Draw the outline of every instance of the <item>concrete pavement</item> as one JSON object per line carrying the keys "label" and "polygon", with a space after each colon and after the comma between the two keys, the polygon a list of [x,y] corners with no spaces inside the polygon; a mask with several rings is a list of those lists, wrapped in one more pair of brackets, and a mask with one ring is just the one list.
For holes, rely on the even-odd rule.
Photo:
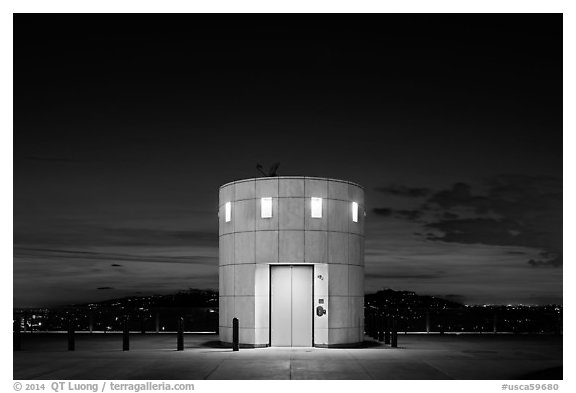
{"label": "concrete pavement", "polygon": [[66,334],[26,334],[22,341],[23,351],[14,352],[14,379],[101,379],[190,380],[213,379],[219,380],[236,379],[400,379],[404,380],[423,379],[562,379],[562,336],[465,335],[399,335],[399,348],[392,348],[367,340],[365,348],[335,349],[307,348],[276,348],[242,349],[237,353],[219,344],[217,335],[185,335],[185,351],[176,351],[176,336],[172,334],[131,334],[131,351],[123,352],[121,334],[76,334],[76,351],[66,351]]}

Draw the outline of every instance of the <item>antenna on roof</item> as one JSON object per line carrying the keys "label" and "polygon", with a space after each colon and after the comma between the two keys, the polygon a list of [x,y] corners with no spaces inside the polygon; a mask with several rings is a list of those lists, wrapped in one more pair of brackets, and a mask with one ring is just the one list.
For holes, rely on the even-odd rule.
{"label": "antenna on roof", "polygon": [[274,177],[278,176],[277,171],[280,164],[279,161],[271,166],[267,173],[263,170],[263,166],[257,162],[256,169],[260,172],[265,176],[268,177]]}

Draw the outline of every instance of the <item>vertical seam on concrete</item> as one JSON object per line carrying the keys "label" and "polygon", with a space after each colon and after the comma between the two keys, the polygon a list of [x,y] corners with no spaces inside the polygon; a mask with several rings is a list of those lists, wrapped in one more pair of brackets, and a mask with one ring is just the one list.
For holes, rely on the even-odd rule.
{"label": "vertical seam on concrete", "polygon": [[326,256],[326,263],[330,264],[330,239],[329,232],[330,234],[330,229],[329,222],[330,224],[329,214],[330,210],[329,205],[330,202],[328,196],[328,186],[329,188],[328,181],[326,183],[327,188],[326,191],[327,191],[326,196],[326,232],[325,231],[326,237],[326,250],[325,248]]}
{"label": "vertical seam on concrete", "polygon": [[306,206],[307,202],[306,191],[306,178],[304,178],[303,181],[303,186],[304,206],[304,215],[303,213],[304,221],[303,232],[304,236],[303,247],[303,262],[306,263],[308,262],[306,252],[306,236],[307,232],[306,223]]}
{"label": "vertical seam on concrete", "polygon": [[280,194],[280,179],[278,179],[277,186],[277,193],[278,197],[277,202],[277,209],[278,213],[277,222],[277,248],[276,250],[277,254],[276,263],[280,263],[280,257],[279,259],[280,253],[279,254],[280,244]]}

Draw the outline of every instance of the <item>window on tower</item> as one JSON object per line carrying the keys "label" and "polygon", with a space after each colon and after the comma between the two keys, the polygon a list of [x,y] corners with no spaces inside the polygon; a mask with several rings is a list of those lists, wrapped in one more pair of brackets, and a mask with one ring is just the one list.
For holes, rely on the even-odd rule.
{"label": "window on tower", "polygon": [[225,222],[230,222],[231,220],[231,202],[226,202],[225,205]]}
{"label": "window on tower", "polygon": [[261,199],[261,218],[271,218],[272,216],[272,198],[270,197],[264,197],[262,198]]}
{"label": "window on tower", "polygon": [[314,218],[322,218],[322,198],[315,197],[311,197],[311,217]]}

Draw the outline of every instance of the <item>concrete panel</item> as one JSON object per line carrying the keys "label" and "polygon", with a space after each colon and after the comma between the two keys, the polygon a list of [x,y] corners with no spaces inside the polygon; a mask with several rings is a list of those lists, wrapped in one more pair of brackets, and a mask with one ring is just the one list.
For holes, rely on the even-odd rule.
{"label": "concrete panel", "polygon": [[336,199],[348,201],[349,200],[349,196],[348,183],[335,181],[328,181],[328,198],[332,199]]}
{"label": "concrete panel", "polygon": [[219,234],[221,235],[231,233],[235,232],[234,231],[234,221],[233,217],[234,209],[234,202],[232,202],[232,217],[231,221],[227,222],[225,220],[225,206],[223,205],[219,207],[218,219],[219,221]]}
{"label": "concrete panel", "polygon": [[363,341],[363,333],[361,336],[360,332],[360,328],[358,327],[352,327],[346,330],[348,330],[348,342],[351,343],[358,343],[362,341]]}
{"label": "concrete panel", "polygon": [[269,296],[255,296],[255,328],[269,328]]}
{"label": "concrete panel", "polygon": [[322,231],[305,231],[305,262],[316,263],[327,263],[328,258],[327,241],[327,233]]}
{"label": "concrete panel", "polygon": [[304,196],[304,178],[295,179],[291,179],[279,178],[279,197],[300,197]]}
{"label": "concrete panel", "polygon": [[255,211],[256,215],[255,219],[256,225],[256,230],[277,230],[278,228],[279,215],[278,214],[278,198],[272,198],[272,217],[268,218],[262,218],[261,213],[261,198],[257,198],[255,201],[256,205],[256,209]]}
{"label": "concrete panel", "polygon": [[267,264],[256,264],[255,269],[255,296],[264,296],[268,297],[270,293],[269,291],[270,285],[270,266]]}
{"label": "concrete panel", "polygon": [[348,187],[349,191],[349,195],[348,199],[352,202],[356,202],[360,205],[364,205],[365,201],[364,200],[364,193],[363,189],[357,186],[351,184],[350,183]]}
{"label": "concrete panel", "polygon": [[314,267],[314,295],[318,297],[323,297],[327,300],[328,292],[329,281],[328,270],[328,265],[324,264],[316,264]]}
{"label": "concrete panel", "polygon": [[239,331],[239,340],[240,344],[255,344],[255,330],[252,328],[240,328]]}
{"label": "concrete panel", "polygon": [[348,272],[349,265],[333,264],[328,264],[329,276],[329,296],[348,296],[348,278],[349,270]]}
{"label": "concrete panel", "polygon": [[244,264],[242,265],[235,265],[234,280],[234,296],[255,296],[255,264]]}
{"label": "concrete panel", "polygon": [[235,200],[235,189],[234,184],[232,184],[225,187],[220,188],[219,193],[219,206],[223,205],[227,202],[231,202]]}
{"label": "concrete panel", "polygon": [[362,236],[354,234],[349,234],[349,258],[348,263],[352,265],[356,265],[363,266],[363,248],[362,248],[364,240]]}
{"label": "concrete panel", "polygon": [[304,198],[279,198],[279,230],[304,230]]}
{"label": "concrete panel", "polygon": [[278,178],[263,178],[261,179],[257,179],[255,184],[256,186],[256,195],[255,193],[256,198],[269,197],[278,197],[279,189],[279,183]]}
{"label": "concrete panel", "polygon": [[224,297],[220,296],[219,297],[219,327],[224,326],[226,322],[225,314]]}
{"label": "concrete panel", "polygon": [[328,335],[329,345],[345,344],[349,343],[353,343],[352,338],[356,335],[351,331],[355,329],[347,328],[332,328],[328,330]]}
{"label": "concrete panel", "polygon": [[228,343],[232,342],[232,328],[228,327],[220,326],[219,329],[219,335],[220,341],[224,342],[228,342]]}
{"label": "concrete panel", "polygon": [[349,278],[348,283],[348,290],[350,296],[364,296],[364,268],[361,266],[352,265],[348,265],[349,272],[348,277]]}
{"label": "concrete panel", "polygon": [[331,231],[339,231],[348,232],[349,228],[349,224],[352,220],[351,206],[351,202],[334,200],[328,199],[328,229]]}
{"label": "concrete panel", "polygon": [[255,231],[256,245],[256,263],[274,263],[278,262],[278,231]]}
{"label": "concrete panel", "polygon": [[321,344],[326,345],[328,344],[328,329],[324,329],[316,328],[314,330],[314,344],[317,345]]}
{"label": "concrete panel", "polygon": [[234,234],[228,234],[219,237],[219,265],[226,265],[234,263]]}
{"label": "concrete panel", "polygon": [[350,326],[349,307],[349,301],[348,297],[344,296],[330,296],[328,300],[328,307],[327,312],[329,328],[337,328],[348,327]]}
{"label": "concrete panel", "polygon": [[348,264],[348,233],[334,232],[328,232],[328,263],[339,263]]}
{"label": "concrete panel", "polygon": [[223,326],[232,327],[232,320],[235,316],[234,297],[232,296],[220,296],[219,299],[219,305],[220,321],[220,325]]}
{"label": "concrete panel", "polygon": [[251,199],[255,198],[255,191],[256,189],[255,180],[251,180],[245,181],[235,183],[235,201],[246,199]]}
{"label": "concrete panel", "polygon": [[255,231],[256,204],[254,199],[251,200],[246,200],[234,202],[232,205],[232,213],[234,224],[234,228],[235,232],[248,231]]}
{"label": "concrete panel", "polygon": [[259,328],[255,329],[255,344],[262,345],[268,345],[269,343],[269,329],[267,328],[262,328],[258,329]]}
{"label": "concrete panel", "polygon": [[234,295],[234,265],[228,265],[219,267],[219,296],[230,296]]}
{"label": "concrete panel", "polygon": [[278,260],[280,263],[293,262],[304,262],[304,231],[290,231],[287,230],[279,232],[279,255]]}
{"label": "concrete panel", "polygon": [[311,198],[305,198],[305,230],[328,230],[327,207],[327,200],[323,198],[322,205],[322,218],[311,218]]}
{"label": "concrete panel", "polygon": [[324,199],[328,197],[328,180],[315,179],[305,178],[305,197],[319,197]]}
{"label": "concrete panel", "polygon": [[[330,311],[328,308],[328,296],[318,296],[314,295],[314,328],[327,329],[329,326],[329,319],[328,314]],[[316,313],[316,307],[321,306],[328,312],[325,315],[319,316]],[[323,304],[320,304],[319,301],[321,299],[325,300]]]}
{"label": "concrete panel", "polygon": [[255,296],[235,296],[234,299],[235,309],[234,316],[239,319],[239,325],[240,329],[245,328],[254,328],[255,322]]}
{"label": "concrete panel", "polygon": [[255,263],[255,232],[242,232],[240,233],[236,233],[234,242],[235,244],[235,264],[251,263]]}
{"label": "concrete panel", "polygon": [[364,303],[364,296],[353,296],[348,298],[349,300],[349,323],[350,327],[362,327],[363,325],[364,311],[363,307]]}

